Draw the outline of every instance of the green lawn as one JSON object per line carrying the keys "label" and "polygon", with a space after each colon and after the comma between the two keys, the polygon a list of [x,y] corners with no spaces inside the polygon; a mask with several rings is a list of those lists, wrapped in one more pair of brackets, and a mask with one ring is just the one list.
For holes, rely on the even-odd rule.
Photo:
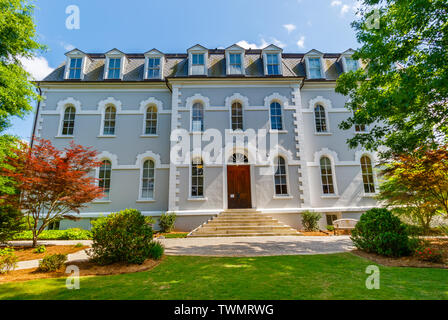
{"label": "green lawn", "polygon": [[372,262],[346,253],[329,255],[264,257],[248,258],[175,257],[167,256],[162,263],[151,271],[124,275],[81,278],[81,290],[70,291],[65,288],[65,279],[52,279],[0,285],[0,299],[448,299],[448,270],[384,267],[380,267],[381,275],[381,288],[377,290],[368,290],[365,286],[366,275],[365,270]]}

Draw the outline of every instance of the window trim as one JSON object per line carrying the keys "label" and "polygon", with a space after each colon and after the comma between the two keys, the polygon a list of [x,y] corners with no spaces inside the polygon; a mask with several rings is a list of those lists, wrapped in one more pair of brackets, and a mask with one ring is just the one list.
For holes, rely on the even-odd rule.
{"label": "window trim", "polygon": [[[272,133],[280,133],[286,131],[285,127],[284,116],[284,105],[282,101],[278,99],[271,99],[269,103],[268,109],[269,123],[269,132]],[[273,103],[277,103],[280,105],[281,115],[280,117],[282,122],[282,128],[280,129],[273,129],[272,126],[272,122],[271,107]]]}
{"label": "window trim", "polygon": [[[143,123],[143,132],[141,136],[144,137],[157,137],[159,133],[159,109],[156,103],[148,103],[145,108],[144,110]],[[148,109],[152,107],[156,108],[155,109],[156,117],[155,122],[156,120],[156,131],[154,134],[150,134],[146,133],[147,117]]]}
{"label": "window trim", "polygon": [[[165,62],[165,58],[164,54],[159,51],[155,49],[145,53],[144,75],[144,79],[149,80],[160,80],[164,79],[163,72],[164,72]],[[159,73],[159,77],[148,77],[149,71],[149,59],[153,59],[151,58],[159,58],[160,60]]]}
{"label": "window trim", "polygon": [[[243,131],[243,133],[246,127],[245,118],[245,112],[244,103],[237,99],[235,99],[231,102],[229,114],[230,116],[230,127],[229,127],[232,132]],[[242,129],[233,130],[233,105],[237,103],[240,104],[241,108],[241,114],[242,122],[241,120],[242,128]]]}
{"label": "window trim", "polygon": [[[366,197],[378,195],[379,191],[377,177],[374,168],[374,160],[372,156],[366,153],[363,153],[359,158],[359,165],[361,169],[361,180],[363,196]],[[364,178],[363,180],[364,175],[362,165],[362,160],[365,156],[366,157],[370,160],[370,164],[372,169],[372,175],[373,185],[375,192],[365,192],[364,183]]]}
{"label": "window trim", "polygon": [[[191,76],[207,76],[208,74],[208,49],[205,48],[200,45],[195,45],[195,46],[189,49],[188,50],[188,75]],[[193,55],[196,54],[203,54],[204,58],[203,72],[201,73],[193,73]]]}
{"label": "window trim", "polygon": [[[85,70],[87,62],[87,60],[86,55],[82,52],[76,49],[75,49],[67,53],[66,54],[66,63],[64,73],[64,79],[67,80],[84,80],[85,74]],[[73,79],[69,78],[70,70],[71,59],[74,59],[73,58],[78,59],[76,58],[81,58],[82,60],[80,78]]]}
{"label": "window trim", "polygon": [[[192,157],[191,161],[189,163],[189,183],[188,200],[192,200],[190,201],[197,200],[207,200],[206,196],[205,179],[205,169],[206,167],[203,158],[198,156],[194,156],[196,157]],[[193,161],[195,161],[195,159],[200,159],[203,167],[202,170],[202,187],[203,193],[202,191],[202,196],[194,196],[192,193],[193,181]]]}
{"label": "window trim", "polygon": [[[104,158],[100,160],[102,164],[103,163],[107,161],[110,165],[110,169],[109,188],[109,192],[106,196],[102,198],[95,202],[111,202],[111,198],[112,180],[112,167],[113,165],[111,160],[106,158]],[[101,165],[101,166],[97,168],[97,177],[98,181],[97,186],[100,187],[100,179],[101,181],[100,175],[101,169],[103,165]]]}
{"label": "window trim", "polygon": [[[61,111],[59,128],[57,137],[66,138],[71,138],[75,136],[76,120],[76,115],[78,114],[78,110],[76,106],[72,103],[66,103],[62,109]],[[73,107],[75,110],[75,117],[73,121],[74,122],[73,127],[73,133],[69,135],[67,134],[63,134],[64,123],[65,119],[65,115],[66,111],[69,107]]]}
{"label": "window trim", "polygon": [[[244,59],[245,55],[244,49],[243,51],[238,51],[233,50],[229,51],[226,51],[226,74],[235,76],[236,75],[245,75],[245,63]],[[239,73],[232,73],[231,71],[230,56],[232,55],[240,55],[241,63],[241,72]]]}
{"label": "window trim", "polygon": [[[327,135],[331,134],[330,129],[329,120],[329,116],[328,111],[326,107],[323,103],[318,102],[314,104],[313,111],[314,125],[314,129],[315,135]],[[321,106],[324,110],[324,114],[325,118],[324,117],[326,129],[325,131],[318,131],[317,128],[316,110],[317,106]]]}
{"label": "window trim", "polygon": [[[318,167],[319,172],[320,190],[321,198],[335,198],[339,197],[338,189],[337,184],[335,166],[335,160],[331,155],[327,154],[321,154],[319,158]],[[333,193],[327,193],[329,194],[324,193],[323,183],[322,178],[322,172],[321,161],[323,158],[327,158],[330,162],[332,178],[333,182]]]}
{"label": "window trim", "polygon": [[[136,202],[155,202],[156,200],[156,182],[157,170],[158,168],[156,159],[155,159],[151,157],[145,157],[140,160],[139,176],[139,181],[138,198]],[[153,197],[151,198],[143,198],[143,177],[144,165],[146,161],[152,161],[154,165],[154,172],[153,183],[154,187],[153,192]]]}
{"label": "window trim", "polygon": [[[194,100],[193,102],[192,100],[190,111],[190,133],[197,134],[203,134],[205,131],[205,109],[206,111],[205,103],[201,100]],[[194,106],[198,103],[202,106],[202,130],[200,131],[194,131],[193,128],[193,110]]]}
{"label": "window trim", "polygon": [[[274,193],[273,198],[276,199],[291,199],[292,197],[290,191],[291,191],[289,181],[289,169],[287,157],[284,156],[280,154],[278,154],[274,157],[273,162],[273,171],[274,169],[273,175],[273,179]],[[285,194],[277,194],[276,191],[276,186],[277,186],[275,181],[277,164],[276,160],[280,159],[278,158],[282,158],[284,162],[285,170],[286,183],[287,193]]]}
{"label": "window trim", "polygon": [[[117,137],[116,136],[117,131],[118,115],[118,107],[113,103],[106,103],[105,105],[101,107],[101,115],[100,132],[98,137],[111,138]],[[106,111],[108,107],[113,107],[115,110],[115,119],[114,134],[106,134],[104,133],[106,117]]]}
{"label": "window trim", "polygon": [[[307,79],[326,79],[326,77],[324,67],[324,63],[323,54],[317,51],[312,51],[314,52],[305,55],[305,66]],[[311,77],[310,70],[310,64],[309,60],[310,58],[312,59],[316,58],[320,60],[320,78],[317,78]]]}
{"label": "window trim", "polygon": [[[103,80],[107,80],[114,81],[123,80],[124,70],[125,69],[126,57],[124,53],[116,49],[114,49],[109,51],[106,55],[104,66],[104,69]],[[117,78],[109,79],[109,71],[110,59],[120,59],[120,71],[119,78]]]}

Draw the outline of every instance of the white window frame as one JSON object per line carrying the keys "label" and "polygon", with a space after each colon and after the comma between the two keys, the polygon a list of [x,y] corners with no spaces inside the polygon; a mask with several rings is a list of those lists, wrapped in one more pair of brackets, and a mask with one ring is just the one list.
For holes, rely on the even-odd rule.
{"label": "white window frame", "polygon": [[[379,192],[379,186],[376,173],[375,170],[375,163],[374,159],[370,154],[366,153],[362,153],[359,157],[359,158],[358,162],[361,170],[361,178],[362,192],[364,197],[371,197],[377,195]],[[362,169],[362,165],[361,161],[363,157],[365,157],[369,158],[371,165],[372,169],[372,173],[373,185],[375,190],[376,191],[372,193],[370,192],[365,192],[364,185],[363,174]]]}
{"label": "white window frame", "polygon": [[[189,163],[189,187],[188,196],[189,194],[188,200],[207,200],[206,196],[205,179],[206,174],[205,173],[205,168],[206,168],[204,160],[201,156],[194,156],[196,157],[192,157],[191,161]],[[203,188],[202,196],[193,196],[192,193],[192,180],[193,178],[192,173],[193,161],[196,159],[201,159],[202,164],[203,168],[202,167],[203,172],[202,179],[203,177],[203,181],[202,190]]]}
{"label": "white window frame", "polygon": [[[100,132],[98,137],[112,138],[116,137],[118,120],[118,114],[119,110],[116,104],[112,103],[105,103],[101,108],[101,115]],[[115,108],[115,123],[114,134],[104,134],[105,121],[106,109],[111,106]]]}
{"label": "white window frame", "polygon": [[[86,61],[86,55],[82,52],[76,49],[66,54],[67,58],[66,59],[66,64],[64,72],[64,79],[67,80],[83,80],[85,75]],[[82,59],[81,69],[80,78],[74,79],[69,78],[70,72],[70,67],[71,59],[78,59],[78,58]]]}
{"label": "white window frame", "polygon": [[[105,54],[107,55],[106,56],[104,68],[104,74],[103,79],[106,80],[123,80],[123,77],[126,60],[125,54],[120,51],[116,49],[114,49]],[[109,79],[109,63],[110,59],[120,59],[120,71],[119,78],[117,79]]]}
{"label": "white window frame", "polygon": [[[112,182],[112,178],[113,164],[111,160],[107,158],[103,158],[99,161],[102,163],[107,160],[110,164],[110,168],[111,174],[109,181],[110,179],[109,193],[108,195],[94,202],[102,202],[106,203],[111,202],[111,198]],[[101,166],[97,168],[96,173],[97,171],[96,178],[98,179],[97,186],[100,187],[100,176]]]}
{"label": "white window frame", "polygon": [[[144,118],[143,126],[143,130],[142,137],[157,137],[159,132],[159,113],[160,111],[158,105],[154,103],[148,103],[144,110],[144,114],[143,118]],[[156,133],[154,134],[147,134],[146,131],[147,114],[148,110],[150,107],[154,107],[156,110]]]}
{"label": "white window frame", "polygon": [[[321,198],[335,198],[339,197],[336,176],[335,164],[335,160],[331,155],[327,154],[321,154],[318,161],[318,171],[319,175],[318,176],[320,183],[320,188]],[[321,168],[321,160],[324,158],[328,158],[330,162],[332,173],[333,187],[334,193],[325,194],[323,191],[322,175]]]}
{"label": "white window frame", "polygon": [[[161,81],[164,77],[163,76],[165,64],[165,56],[159,51],[155,49],[154,49],[146,53],[145,54],[144,75],[144,79],[149,80],[160,79]],[[151,58],[156,58],[160,59],[159,73],[159,77],[148,77],[149,69],[149,59],[153,59]]]}
{"label": "white window frame", "polygon": [[[78,113],[78,109],[75,104],[70,103],[66,103],[68,104],[65,104],[61,111],[60,118],[59,128],[58,133],[58,137],[69,138],[71,138],[75,136],[76,121]],[[67,108],[72,107],[75,109],[75,117],[73,129],[73,133],[70,135],[64,135],[63,132],[64,123],[65,113],[67,109]]]}
{"label": "white window frame", "polygon": [[[287,132],[285,128],[284,114],[285,112],[284,104],[281,100],[277,99],[271,99],[268,106],[269,127],[269,132],[272,133],[278,133]],[[272,126],[271,111],[271,107],[272,103],[277,103],[280,105],[281,113],[282,129],[273,129]]]}
{"label": "white window frame", "polygon": [[[316,104],[315,102],[312,112],[313,112],[314,124],[314,129],[315,135],[327,135],[331,134],[330,130],[330,126],[329,123],[330,123],[329,119],[329,115],[328,110],[324,103],[318,102]],[[317,131],[316,116],[315,108],[319,105],[324,109],[325,119],[326,131],[322,131],[322,132]]]}
{"label": "white window frame", "polygon": [[[208,75],[208,50],[200,45],[196,45],[188,50],[188,72],[189,76],[195,76]],[[204,58],[203,72],[201,73],[193,73],[193,55],[196,54],[203,54]]]}
{"label": "white window frame", "polygon": [[237,99],[234,99],[231,103],[229,112],[230,120],[230,127],[229,127],[232,132],[236,132],[237,130],[233,130],[233,122],[232,118],[233,106],[236,102],[237,103],[241,105],[241,109],[242,125],[243,128],[241,129],[237,129],[243,131],[244,131],[246,127],[245,112],[245,110],[244,103]]}
{"label": "white window frame", "polygon": [[[281,154],[278,154],[274,157],[273,162],[273,181],[274,193],[273,198],[276,199],[288,199],[292,198],[291,196],[291,192],[289,180],[289,175],[288,158]],[[281,158],[284,160],[285,164],[285,169],[286,183],[287,193],[285,194],[276,194],[276,189],[275,176],[277,164],[276,159]]]}
{"label": "white window frame", "polygon": [[[306,73],[307,79],[326,79],[326,77],[324,67],[324,63],[323,54],[315,50],[312,50],[311,53],[306,54],[305,57]],[[310,64],[309,59],[314,59],[316,58],[320,60],[320,69],[321,77],[319,78],[312,78],[310,74]]]}
{"label": "white window frame", "polygon": [[[231,51],[226,51],[226,74],[229,75],[245,75],[245,65],[244,60],[245,54],[244,50],[242,51],[237,51],[233,50]],[[232,73],[231,71],[230,56],[232,55],[240,55],[241,63],[241,69],[240,73]]]}
{"label": "white window frame", "polygon": [[342,63],[344,72],[349,72],[348,68],[347,59],[351,59],[355,61],[356,61],[357,65],[357,69],[355,71],[359,70],[360,66],[360,61],[358,60],[352,59],[352,56],[350,55],[346,55],[342,56]]}
{"label": "white window frame", "polygon": [[[140,162],[139,183],[138,198],[137,202],[155,202],[156,196],[156,184],[157,168],[158,168],[156,159],[155,159],[151,157],[143,157]],[[154,183],[153,197],[151,198],[143,198],[143,194],[142,190],[143,184],[143,177],[144,163],[149,160],[152,161],[154,165]]]}
{"label": "white window frame", "polygon": [[276,75],[279,76],[283,75],[283,67],[282,54],[283,50],[280,48],[274,45],[270,45],[262,50],[262,57],[264,69],[264,75],[267,76],[277,76],[275,75],[270,75],[268,74],[267,61],[267,54],[276,54],[278,58],[279,66],[279,74]]}
{"label": "white window frame", "polygon": [[[205,131],[205,117],[206,105],[204,101],[200,100],[193,100],[190,109],[190,133],[195,134],[203,134]],[[204,130],[198,131],[193,131],[193,108],[196,103],[198,103],[202,105],[203,114],[202,121],[202,129]]]}

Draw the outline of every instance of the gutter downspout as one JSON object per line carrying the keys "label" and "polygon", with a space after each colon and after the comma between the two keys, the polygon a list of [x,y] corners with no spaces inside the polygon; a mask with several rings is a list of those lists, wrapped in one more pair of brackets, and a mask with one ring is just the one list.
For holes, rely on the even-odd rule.
{"label": "gutter downspout", "polygon": [[37,90],[39,94],[39,98],[37,102],[37,107],[34,120],[33,129],[30,144],[30,149],[34,148],[33,147],[35,135],[35,131],[36,131],[38,115],[39,115],[41,99],[42,95],[42,91],[40,87],[40,82],[37,82]]}

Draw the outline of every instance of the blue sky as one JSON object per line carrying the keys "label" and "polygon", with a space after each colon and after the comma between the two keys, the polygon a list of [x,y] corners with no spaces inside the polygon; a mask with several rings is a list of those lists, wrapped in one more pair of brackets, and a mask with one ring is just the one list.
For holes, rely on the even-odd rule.
{"label": "blue sky", "polygon": [[[35,20],[40,41],[48,46],[48,50],[35,59],[23,62],[27,70],[39,79],[65,60],[64,53],[75,47],[85,52],[100,53],[105,52],[115,47],[125,52],[138,53],[154,48],[167,53],[185,53],[186,49],[197,43],[209,48],[222,48],[237,43],[256,48],[272,43],[284,48],[284,52],[296,52],[303,53],[315,48],[324,52],[339,52],[358,47],[354,32],[349,23],[355,19],[356,0],[199,0],[192,1],[180,0],[159,1],[148,0],[36,0]],[[31,114],[23,119],[13,119],[13,126],[7,131],[24,139],[30,138],[34,115]],[[70,30],[66,28],[66,8],[70,5],[77,5],[80,10],[80,30]]]}

